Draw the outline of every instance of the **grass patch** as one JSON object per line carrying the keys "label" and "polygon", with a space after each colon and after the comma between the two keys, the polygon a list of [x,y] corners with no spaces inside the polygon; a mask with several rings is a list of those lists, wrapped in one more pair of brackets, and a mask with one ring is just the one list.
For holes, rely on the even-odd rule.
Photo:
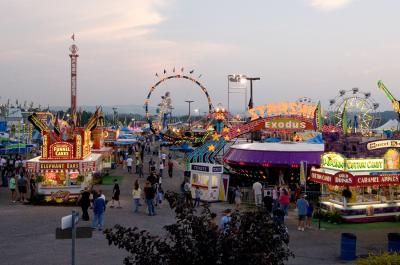
{"label": "grass patch", "polygon": [[123,176],[104,176],[102,179],[102,185],[113,185],[114,183],[114,179],[117,179],[118,183],[120,184],[123,178]]}
{"label": "grass patch", "polygon": [[[398,228],[400,223],[396,222],[381,222],[361,223],[348,223],[334,224],[327,222],[321,221],[321,228],[328,229],[345,229],[360,230],[381,229],[394,228]],[[318,219],[313,219],[313,223],[317,226],[318,226]]]}

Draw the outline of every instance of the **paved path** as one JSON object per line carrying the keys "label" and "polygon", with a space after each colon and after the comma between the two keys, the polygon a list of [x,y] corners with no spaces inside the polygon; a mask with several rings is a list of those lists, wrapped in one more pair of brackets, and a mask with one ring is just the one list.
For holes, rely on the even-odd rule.
{"label": "paved path", "polygon": [[[19,265],[39,265],[70,264],[71,240],[55,240],[55,228],[60,226],[60,218],[71,213],[72,209],[80,210],[76,207],[34,206],[16,204],[10,204],[8,190],[0,187],[0,264]],[[316,229],[300,232],[296,230],[295,214],[292,210],[286,222],[288,226],[291,239],[290,246],[296,255],[295,259],[290,260],[288,264],[298,265],[321,264],[329,265],[338,264],[351,264],[338,261],[340,236],[341,230],[332,230],[320,231]],[[127,226],[136,226],[142,229],[146,229],[155,234],[161,234],[163,226],[174,222],[174,214],[165,202],[156,209],[157,215],[152,217],[148,216],[144,205],[138,214],[132,213],[131,192],[136,175],[127,173],[120,168],[111,173],[117,175],[123,174],[124,178],[121,184],[121,203],[122,209],[108,208],[105,215],[105,226],[110,227],[116,224]],[[127,253],[113,246],[108,246],[104,236],[101,232],[95,231],[92,239],[77,239],[77,264],[122,264],[122,259]],[[362,230],[355,232],[358,238],[357,245],[359,254],[366,254],[370,251],[378,251],[386,248],[386,234],[391,231],[384,229],[369,231]],[[165,190],[178,190],[183,177],[183,165],[177,165],[173,179],[164,176],[163,183]],[[227,207],[232,208],[228,203],[213,203],[212,208],[215,212],[220,213]],[[99,186],[105,193],[106,197],[110,199],[112,186]],[[148,157],[145,161],[145,174],[148,169],[147,165]],[[84,221],[79,225],[86,225]],[[144,179],[139,180],[142,184]]]}

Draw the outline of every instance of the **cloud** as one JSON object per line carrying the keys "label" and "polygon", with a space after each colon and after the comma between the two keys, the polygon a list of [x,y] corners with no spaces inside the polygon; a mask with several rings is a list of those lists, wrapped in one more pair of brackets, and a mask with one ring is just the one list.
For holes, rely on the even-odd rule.
{"label": "cloud", "polygon": [[344,7],[350,4],[353,0],[309,0],[309,4],[314,8],[321,11],[325,11],[327,12],[339,9]]}

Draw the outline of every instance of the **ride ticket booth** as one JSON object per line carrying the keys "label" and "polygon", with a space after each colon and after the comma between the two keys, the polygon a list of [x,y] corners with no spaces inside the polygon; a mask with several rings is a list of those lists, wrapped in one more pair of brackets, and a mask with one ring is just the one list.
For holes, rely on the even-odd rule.
{"label": "ride ticket booth", "polygon": [[196,187],[199,187],[202,193],[201,198],[202,201],[212,202],[221,201],[226,201],[227,197],[227,193],[229,185],[229,176],[223,174],[223,165],[204,163],[191,163],[190,166],[191,171],[190,176],[190,180],[192,196],[194,199]]}

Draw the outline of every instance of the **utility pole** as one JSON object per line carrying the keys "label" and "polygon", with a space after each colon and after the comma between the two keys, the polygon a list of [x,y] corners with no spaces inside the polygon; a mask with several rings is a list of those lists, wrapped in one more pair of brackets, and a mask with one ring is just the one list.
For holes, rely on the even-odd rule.
{"label": "utility pole", "polygon": [[188,103],[188,108],[189,106],[188,111],[189,111],[188,114],[188,119],[189,127],[191,127],[191,119],[190,121],[191,115],[191,103],[195,102],[192,100],[187,100],[184,102]]}

